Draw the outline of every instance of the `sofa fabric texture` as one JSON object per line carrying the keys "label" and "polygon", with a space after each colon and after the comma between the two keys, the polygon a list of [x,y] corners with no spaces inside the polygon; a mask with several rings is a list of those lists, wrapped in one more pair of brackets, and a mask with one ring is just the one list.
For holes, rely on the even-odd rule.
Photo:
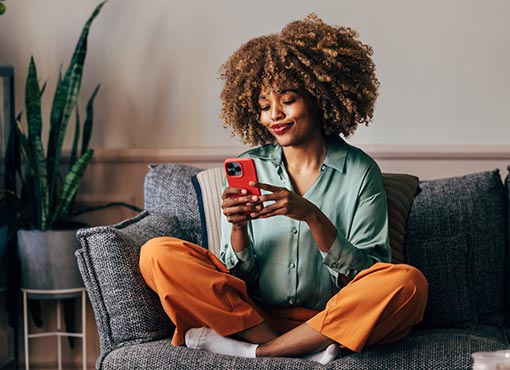
{"label": "sofa fabric texture", "polygon": [[410,213],[407,232],[407,262],[421,270],[429,280],[429,300],[423,324],[430,326],[446,326],[465,327],[483,324],[500,326],[505,322],[504,299],[505,252],[505,243],[506,217],[504,188],[498,170],[447,179],[421,182],[421,192],[416,198]]}
{"label": "sofa fabric texture", "polygon": [[415,198],[410,210],[405,233],[405,261],[422,269],[429,282],[430,296],[423,323],[406,338],[396,343],[367,349],[357,354],[349,353],[325,366],[299,359],[274,358],[248,359],[218,355],[182,347],[173,347],[170,343],[173,326],[162,309],[158,297],[146,285],[138,269],[139,249],[150,238],[161,236],[176,236],[201,244],[202,231],[197,199],[191,179],[202,170],[182,165],[167,164],[151,166],[146,177],[145,188],[145,211],[131,219],[116,225],[82,229],[76,234],[83,248],[76,252],[78,262],[94,311],[101,341],[101,355],[96,364],[96,369],[275,369],[472,369],[471,352],[492,351],[510,348],[510,333],[504,315],[509,313],[507,280],[508,276],[508,246],[505,242],[505,235],[508,231],[508,202],[510,191],[503,187],[499,173],[491,171],[454,178],[420,182],[421,191]]}
{"label": "sofa fabric texture", "polygon": [[[139,271],[139,261],[140,247],[151,238],[168,235],[181,237],[177,218],[159,214],[152,215],[147,212],[143,212],[135,218],[113,226],[104,226],[79,230],[76,235],[82,246],[77,255],[79,265],[95,314],[100,336],[101,352],[107,352],[121,345],[151,341],[167,337],[173,330],[173,325],[164,312],[156,294],[147,287]],[[104,248],[93,248],[101,244]]]}

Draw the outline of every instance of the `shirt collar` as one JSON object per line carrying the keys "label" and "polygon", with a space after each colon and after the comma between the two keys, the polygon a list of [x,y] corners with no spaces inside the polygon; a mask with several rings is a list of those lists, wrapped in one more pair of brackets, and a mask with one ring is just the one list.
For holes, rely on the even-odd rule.
{"label": "shirt collar", "polygon": [[[323,164],[336,170],[341,173],[345,173],[345,164],[349,146],[341,137],[330,137],[328,140],[328,146],[325,158]],[[269,144],[258,148],[257,150],[251,153],[252,156],[258,158],[265,160],[269,160],[277,167],[281,166],[283,159],[283,150],[281,146],[276,144]]]}

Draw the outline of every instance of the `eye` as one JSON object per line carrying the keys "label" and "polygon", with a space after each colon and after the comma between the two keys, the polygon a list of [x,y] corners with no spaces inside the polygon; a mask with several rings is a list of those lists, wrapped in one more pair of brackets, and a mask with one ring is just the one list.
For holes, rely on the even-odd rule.
{"label": "eye", "polygon": [[271,108],[267,105],[263,105],[265,106],[261,106],[260,109],[262,111],[267,111]]}
{"label": "eye", "polygon": [[286,105],[289,105],[295,102],[296,99],[286,99],[288,100],[284,100],[282,103]]}

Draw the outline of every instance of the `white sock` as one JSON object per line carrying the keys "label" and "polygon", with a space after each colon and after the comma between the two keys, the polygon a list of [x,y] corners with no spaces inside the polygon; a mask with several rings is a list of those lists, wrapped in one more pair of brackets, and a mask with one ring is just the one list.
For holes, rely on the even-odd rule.
{"label": "white sock", "polygon": [[185,334],[185,338],[186,346],[190,348],[201,349],[220,354],[249,358],[255,358],[256,352],[258,345],[236,340],[231,338],[221,336],[210,328],[200,327],[202,328],[190,328]]}
{"label": "white sock", "polygon": [[332,361],[336,359],[337,356],[339,351],[339,347],[337,344],[333,343],[334,344],[330,344],[327,348],[320,352],[315,353],[302,357],[304,359],[321,363],[321,364],[325,365]]}

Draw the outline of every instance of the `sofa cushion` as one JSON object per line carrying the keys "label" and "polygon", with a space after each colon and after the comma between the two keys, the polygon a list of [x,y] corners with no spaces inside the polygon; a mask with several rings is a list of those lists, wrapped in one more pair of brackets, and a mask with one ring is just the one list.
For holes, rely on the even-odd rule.
{"label": "sofa cushion", "polygon": [[270,357],[251,359],[221,355],[199,350],[171,346],[169,340],[162,340],[149,343],[125,346],[107,355],[101,366],[101,370],[117,370],[121,369],[138,370],[183,370],[224,369],[249,370],[336,370],[368,369],[372,370],[393,369],[471,369],[473,364],[471,353],[476,352],[501,350],[507,348],[507,343],[499,341],[491,335],[482,331],[465,329],[429,329],[414,331],[407,337],[391,345],[383,345],[372,348],[366,349],[359,353],[349,354],[335,360],[326,365],[322,365],[318,363],[294,358]]}
{"label": "sofa cushion", "polygon": [[510,329],[510,166],[507,167],[508,172],[505,179],[506,197],[507,203],[506,201],[507,213],[507,241],[506,256],[505,263],[506,261],[505,270],[507,271],[506,278],[506,305],[507,321],[507,325]]}
{"label": "sofa cushion", "polygon": [[202,229],[202,246],[208,249],[217,256],[219,255],[221,240],[221,202],[223,175],[223,171],[222,167],[217,167],[204,170],[193,176],[192,181],[196,194],[200,214]]}
{"label": "sofa cushion", "polygon": [[415,197],[419,191],[419,180],[416,176],[405,174],[400,174],[382,173],[383,177],[384,187],[387,195],[388,211],[389,235],[392,252],[392,263],[400,263],[404,262],[405,254],[404,246],[407,221],[410,209]]}
{"label": "sofa cushion", "polygon": [[151,165],[145,178],[144,189],[144,205],[145,209],[152,213],[160,213],[170,216],[176,216],[179,220],[183,239],[201,245],[202,243],[200,218],[196,196],[191,181],[191,177],[202,170],[191,166],[176,164],[161,164],[159,165]]}
{"label": "sofa cushion", "polygon": [[505,228],[505,195],[499,172],[496,170],[457,177],[420,182],[421,192],[415,199],[409,215],[406,242],[406,261],[420,269],[429,280],[429,298],[423,325],[453,327],[476,326],[481,324],[500,325],[504,322],[503,304],[504,300],[503,286],[504,282]]}
{"label": "sofa cushion", "polygon": [[[402,263],[404,260],[404,247],[405,229],[410,208],[419,187],[419,181],[417,177],[405,174],[387,174],[383,174],[384,185],[387,195],[390,243],[392,248],[392,259],[394,263]],[[201,171],[193,177],[193,183],[197,196],[202,223],[202,245],[212,251],[214,254],[219,255],[221,239],[221,200],[223,176],[223,171],[221,167],[217,167]]]}
{"label": "sofa cushion", "polygon": [[173,331],[172,324],[163,310],[157,295],[148,288],[139,270],[139,257],[140,247],[151,238],[167,235],[181,237],[178,218],[144,212],[138,216],[117,225],[96,227],[78,230],[77,236],[83,248],[77,252],[80,269],[95,313],[101,340],[101,348],[103,353],[125,343],[138,343],[168,337]]}

